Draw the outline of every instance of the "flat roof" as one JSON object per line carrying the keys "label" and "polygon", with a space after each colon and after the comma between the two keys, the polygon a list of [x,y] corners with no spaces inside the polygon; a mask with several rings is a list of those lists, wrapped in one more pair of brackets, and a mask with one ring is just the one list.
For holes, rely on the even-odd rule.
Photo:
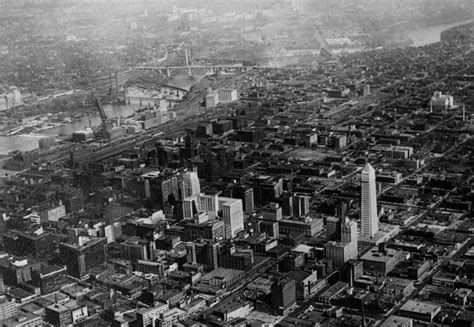
{"label": "flat roof", "polygon": [[361,256],[361,260],[380,262],[386,262],[392,259],[396,255],[401,253],[401,251],[389,248],[386,249],[386,254],[379,252],[377,247],[374,247],[368,252]]}
{"label": "flat roof", "polygon": [[400,326],[401,327],[406,326],[407,323],[413,319],[409,318],[408,318],[395,315],[391,315],[381,326],[382,327],[396,327]]}
{"label": "flat roof", "polygon": [[413,312],[418,312],[422,314],[431,314],[441,308],[441,306],[439,305],[426,302],[417,301],[413,300],[408,300],[399,310]]}

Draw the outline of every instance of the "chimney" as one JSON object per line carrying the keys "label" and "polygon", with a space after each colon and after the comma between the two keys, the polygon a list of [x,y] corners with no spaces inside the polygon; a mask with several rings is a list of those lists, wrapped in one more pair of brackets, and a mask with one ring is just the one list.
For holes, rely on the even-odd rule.
{"label": "chimney", "polygon": [[378,251],[384,254],[386,254],[386,249],[385,242],[381,243],[378,246]]}

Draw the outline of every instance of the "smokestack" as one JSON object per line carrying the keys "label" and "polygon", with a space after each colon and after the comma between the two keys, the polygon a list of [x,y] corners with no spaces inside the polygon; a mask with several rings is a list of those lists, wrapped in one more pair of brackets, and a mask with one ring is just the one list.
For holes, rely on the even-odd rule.
{"label": "smokestack", "polygon": [[186,62],[186,66],[189,66],[189,62],[188,49],[185,49]]}
{"label": "smokestack", "polygon": [[109,89],[111,93],[112,91],[112,73],[110,73],[109,76]]}
{"label": "smokestack", "polygon": [[381,243],[378,246],[379,253],[380,252],[384,254],[386,253],[386,251],[385,242]]}
{"label": "smokestack", "polygon": [[118,92],[118,72],[115,72],[115,92]]}

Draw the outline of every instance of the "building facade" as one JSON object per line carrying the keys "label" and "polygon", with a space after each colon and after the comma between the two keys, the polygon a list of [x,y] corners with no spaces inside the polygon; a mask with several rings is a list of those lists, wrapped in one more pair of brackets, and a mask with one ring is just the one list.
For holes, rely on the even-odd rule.
{"label": "building facade", "polygon": [[362,171],[361,176],[361,234],[366,237],[373,237],[377,233],[378,229],[377,199],[376,188],[376,177],[374,169],[368,162]]}

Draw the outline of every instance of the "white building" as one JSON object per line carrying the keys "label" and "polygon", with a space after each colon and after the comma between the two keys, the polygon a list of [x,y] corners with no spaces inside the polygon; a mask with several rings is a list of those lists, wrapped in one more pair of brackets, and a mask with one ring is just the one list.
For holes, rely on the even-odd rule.
{"label": "white building", "polygon": [[194,218],[194,215],[201,213],[206,213],[211,220],[216,218],[219,212],[221,212],[223,221],[226,227],[230,230],[228,237],[235,237],[237,233],[244,229],[243,222],[243,205],[242,200],[238,199],[224,197],[220,197],[216,194],[211,195],[203,194],[193,196],[183,199],[183,213],[185,219],[189,219]]}
{"label": "white building", "polygon": [[58,222],[60,218],[62,218],[66,216],[66,210],[64,205],[61,204],[58,206],[50,209],[44,210],[40,212],[40,218],[41,222]]}
{"label": "white building", "polygon": [[10,87],[8,91],[6,93],[0,94],[0,111],[7,110],[20,105],[22,104],[22,100],[21,93],[19,89],[15,87]]}
{"label": "white building", "polygon": [[220,89],[218,90],[217,91],[218,97],[218,101],[221,102],[230,102],[238,100],[238,94],[236,89]]}
{"label": "white building", "polygon": [[181,186],[180,184],[182,197],[184,200],[185,198],[200,194],[200,184],[198,176],[196,172],[185,172],[182,176]]}
{"label": "white building", "polygon": [[226,227],[230,228],[230,237],[233,238],[237,235],[237,233],[244,229],[243,203],[241,199],[228,198],[224,197],[218,197],[219,206],[219,210],[222,210],[222,215],[224,223]]}
{"label": "white building", "polygon": [[353,221],[346,218],[345,222],[341,226],[341,242],[336,242],[332,241],[327,243],[325,247],[326,249],[326,256],[328,259],[332,259],[333,265],[335,268],[339,268],[346,262],[351,259],[356,259],[358,255],[358,245],[357,224]]}
{"label": "white building", "polygon": [[[352,257],[353,251],[353,245],[349,243],[345,243],[330,241],[325,245],[326,253],[326,257],[332,260],[333,268],[339,268],[343,266],[345,262],[351,259],[355,259]],[[356,249],[357,249],[357,244],[355,245]]]}
{"label": "white building", "polygon": [[454,101],[453,97],[449,95],[445,95],[440,91],[435,91],[431,99],[430,100],[430,110],[431,112],[436,111],[441,111],[450,109],[454,107]]}
{"label": "white building", "polygon": [[377,232],[379,228],[378,225],[377,201],[376,188],[376,180],[375,171],[373,167],[369,163],[368,162],[362,171],[361,176],[361,224],[362,228],[361,231],[361,235],[365,237],[373,237]]}

